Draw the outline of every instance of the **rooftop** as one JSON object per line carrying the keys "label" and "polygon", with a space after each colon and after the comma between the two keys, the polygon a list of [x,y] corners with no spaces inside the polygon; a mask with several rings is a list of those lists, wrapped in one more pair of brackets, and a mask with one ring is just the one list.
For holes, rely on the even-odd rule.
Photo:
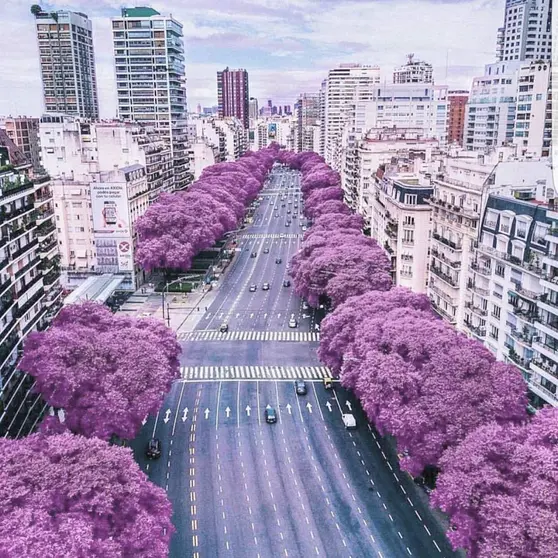
{"label": "rooftop", "polygon": [[82,284],[66,297],[64,301],[64,306],[87,301],[92,301],[105,303],[124,280],[124,276],[109,274],[102,274],[104,275],[90,277]]}
{"label": "rooftop", "polygon": [[162,15],[159,12],[149,7],[135,7],[131,8],[122,8],[121,13],[124,18],[128,17],[135,18],[158,16]]}

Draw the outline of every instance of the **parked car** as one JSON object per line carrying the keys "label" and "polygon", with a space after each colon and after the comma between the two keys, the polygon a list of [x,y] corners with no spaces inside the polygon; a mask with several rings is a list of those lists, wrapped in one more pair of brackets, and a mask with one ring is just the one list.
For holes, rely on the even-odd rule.
{"label": "parked car", "polygon": [[151,459],[158,459],[161,455],[161,441],[157,438],[151,438],[148,443],[146,450],[146,456]]}

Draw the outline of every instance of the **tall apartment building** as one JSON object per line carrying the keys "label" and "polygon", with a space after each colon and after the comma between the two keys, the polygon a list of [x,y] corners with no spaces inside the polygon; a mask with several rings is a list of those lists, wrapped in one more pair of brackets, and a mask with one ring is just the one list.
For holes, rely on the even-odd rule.
{"label": "tall apartment building", "polygon": [[433,83],[433,69],[431,64],[423,61],[414,61],[414,54],[410,54],[407,56],[408,62],[404,65],[394,69],[393,76],[393,83],[396,84],[423,83]]}
{"label": "tall apartment building", "polygon": [[504,26],[498,29],[496,56],[498,61],[509,61],[513,60],[520,61],[528,60],[537,61],[541,60],[550,61],[552,53],[552,34],[551,30],[552,8],[552,0],[506,0],[504,20]]}
{"label": "tall apartment building", "polygon": [[292,116],[272,116],[274,117],[261,118],[255,121],[253,128],[250,132],[250,138],[249,143],[250,149],[256,151],[264,148],[274,142],[275,142],[289,150],[295,151],[295,143],[297,124],[296,118]]}
{"label": "tall apartment building", "polygon": [[52,193],[48,176],[33,174],[30,163],[20,164],[18,158],[11,155],[17,150],[4,131],[0,129],[0,410],[0,431],[4,436],[17,437],[30,434],[47,407],[38,395],[32,393],[33,380],[16,369],[26,335],[35,330],[45,329],[61,307],[62,292],[59,279],[60,275],[56,231],[54,220]]}
{"label": "tall apartment building", "polygon": [[76,286],[88,275],[99,273],[115,273],[123,276],[122,290],[135,290],[145,278],[133,262],[136,239],[135,223],[162,191],[171,191],[173,171],[170,146],[158,135],[149,135],[139,124],[118,122],[90,122],[68,117],[44,116],[40,124],[40,136],[42,147],[42,163],[52,176],[52,184],[64,283],[70,287]]}
{"label": "tall apartment building", "polygon": [[319,149],[317,152],[320,156],[325,158],[325,149],[326,127],[326,106],[327,84],[327,79],[324,79],[321,84],[319,92],[319,124],[320,128],[319,145]]}
{"label": "tall apartment building", "polygon": [[552,129],[552,104],[550,86],[550,63],[542,62],[523,63],[518,72],[518,86],[515,117],[514,137],[513,142],[518,145],[518,154],[522,156],[543,157],[550,156]]}
{"label": "tall apartment building", "polygon": [[250,97],[249,102],[249,120],[253,120],[258,118],[259,114],[258,104],[258,100],[256,98]]}
{"label": "tall apartment building", "polygon": [[248,72],[244,69],[229,70],[228,66],[225,70],[217,72],[217,95],[219,111],[218,114],[220,118],[229,117],[236,117],[241,121],[247,130],[249,127],[249,89]]}
{"label": "tall apartment building", "polygon": [[215,158],[216,162],[232,162],[237,160],[248,150],[248,139],[247,132],[242,123],[236,118],[231,117],[222,119],[203,116],[205,117],[192,118],[190,122],[192,129],[192,137],[203,141],[210,147],[215,149]]}
{"label": "tall apartment building", "polygon": [[467,102],[469,98],[469,92],[466,90],[448,90],[448,97],[449,104],[448,111],[448,122],[447,141],[448,145],[456,144],[463,148],[463,135]]}
{"label": "tall apartment building", "polygon": [[325,160],[334,170],[341,171],[342,167],[342,145],[341,138],[345,127],[353,117],[355,105],[374,99],[375,90],[380,83],[380,67],[357,64],[342,64],[337,68],[328,71],[325,100]]}
{"label": "tall apartment building", "polygon": [[320,104],[319,95],[303,93],[299,98],[296,105],[296,116],[297,120],[296,135],[296,152],[309,151],[318,152],[319,146],[319,130]]}
{"label": "tall apartment building", "polygon": [[54,12],[45,12],[37,10],[32,12],[35,17],[36,31],[38,42],[45,111],[49,113],[62,113],[97,119],[99,115],[97,85],[91,21],[84,13],[61,10]]}
{"label": "tall apartment building", "polygon": [[117,88],[119,118],[125,121],[135,121],[170,144],[174,169],[174,188],[180,190],[188,186],[192,179],[188,166],[187,145],[187,110],[183,36],[182,25],[171,16],[165,16],[150,8],[139,7],[137,8],[123,8],[120,17],[112,18],[113,41]]}
{"label": "tall apartment building", "polygon": [[4,121],[4,127],[8,136],[21,150],[24,154],[28,162],[32,165],[34,172],[40,173],[41,169],[40,156],[40,147],[38,138],[39,118],[23,117],[7,117]]}
{"label": "tall apartment building", "polygon": [[485,65],[485,76],[474,78],[465,116],[464,142],[466,149],[483,151],[487,149],[498,147],[512,142],[514,138],[515,116],[517,99],[518,73],[520,62],[510,61]]}
{"label": "tall apartment building", "polygon": [[431,227],[430,218],[431,209],[428,202],[433,190],[429,178],[417,172],[421,159],[401,159],[394,157],[392,162],[380,166],[373,175],[374,185],[374,195],[370,201],[371,211],[371,234],[386,251],[391,258],[392,274],[395,284],[409,288],[415,292],[426,293],[428,262],[428,241]]}

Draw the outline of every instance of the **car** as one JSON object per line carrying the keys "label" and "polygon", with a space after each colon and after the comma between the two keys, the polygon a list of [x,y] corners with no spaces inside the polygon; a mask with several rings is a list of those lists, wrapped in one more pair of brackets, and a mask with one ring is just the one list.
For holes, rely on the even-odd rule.
{"label": "car", "polygon": [[276,258],[275,262],[276,264],[280,264],[282,263],[282,259],[280,258]]}
{"label": "car", "polygon": [[353,414],[348,413],[342,415],[342,419],[346,429],[349,430],[353,430],[357,428],[356,420]]}
{"label": "car", "polygon": [[290,222],[286,222],[285,225],[285,227],[289,227],[290,226]]}
{"label": "car", "polygon": [[151,438],[148,443],[145,454],[147,458],[154,459],[158,459],[161,455],[161,441],[157,438]]}
{"label": "car", "polygon": [[279,217],[279,213],[275,213],[275,218]]}
{"label": "car", "polygon": [[326,377],[323,379],[324,387],[327,390],[329,390],[333,388],[333,382],[331,377]]}
{"label": "car", "polygon": [[221,333],[225,333],[229,331],[229,327],[227,323],[222,323],[220,326],[219,330]]}
{"label": "car", "polygon": [[251,258],[255,258],[257,256],[257,252],[252,252],[251,254]]}
{"label": "car", "polygon": [[292,204],[292,200],[289,199],[288,202],[289,205]]}
{"label": "car", "polygon": [[299,395],[306,395],[307,393],[307,389],[306,385],[304,381],[299,379],[295,381],[295,386],[296,394]]}
{"label": "car", "polygon": [[266,254],[270,253],[269,252],[269,248],[264,248],[264,251],[262,251]]}
{"label": "car", "polygon": [[289,210],[291,209],[287,210],[287,214],[291,214],[291,210]]}
{"label": "car", "polygon": [[286,204],[284,203],[283,202],[281,206],[282,208],[286,207]]}
{"label": "car", "polygon": [[285,234],[283,233],[281,233],[280,236],[280,238],[285,238]]}
{"label": "car", "polygon": [[270,286],[270,284],[266,282],[267,283],[263,283],[262,288],[262,290],[267,291],[269,290]]}
{"label": "car", "polygon": [[298,205],[296,203],[293,207],[294,210],[297,210],[298,209]]}
{"label": "car", "polygon": [[293,314],[290,319],[288,324],[289,328],[296,328],[297,326],[297,322]]}
{"label": "car", "polygon": [[283,287],[290,287],[291,283],[290,280],[287,279],[283,281]]}
{"label": "car", "polygon": [[304,310],[308,310],[309,308],[309,306],[307,302],[305,301],[303,301],[302,305],[302,309]]}
{"label": "car", "polygon": [[267,423],[272,424],[277,422],[277,414],[274,408],[269,405],[268,405],[265,410],[265,419]]}
{"label": "car", "polygon": [[292,216],[293,218],[297,218],[298,217],[298,213],[296,212],[294,212]]}
{"label": "car", "polygon": [[256,284],[252,284],[251,286],[250,284],[249,291],[251,292],[255,292],[257,290],[257,286]]}
{"label": "car", "polygon": [[304,225],[302,228],[303,231],[307,231],[307,226]]}

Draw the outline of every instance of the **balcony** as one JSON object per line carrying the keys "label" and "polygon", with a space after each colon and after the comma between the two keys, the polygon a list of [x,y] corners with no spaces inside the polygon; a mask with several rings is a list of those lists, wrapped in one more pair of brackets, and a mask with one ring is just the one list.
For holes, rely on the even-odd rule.
{"label": "balcony", "polygon": [[6,197],[21,193],[27,190],[32,192],[34,188],[33,182],[27,181],[29,182],[9,181],[4,181],[3,185],[0,189],[0,197]]}
{"label": "balcony", "polygon": [[522,287],[521,283],[517,282],[512,282],[514,286],[509,290],[512,292],[517,293],[520,297],[530,301],[534,301],[535,302],[539,300],[544,294],[539,292],[539,293],[526,289]]}
{"label": "balcony", "polygon": [[37,274],[37,275],[24,285],[23,286],[20,291],[16,293],[16,298],[18,299],[32,287],[36,284],[42,279],[42,275],[41,274]]}
{"label": "balcony", "polygon": [[457,279],[455,279],[449,275],[445,273],[439,268],[438,268],[433,265],[431,265],[430,270],[432,273],[454,288],[458,288],[458,284]]}
{"label": "balcony", "polygon": [[513,306],[512,309],[513,313],[521,319],[528,322],[532,324],[539,319],[539,315],[536,311],[524,309],[519,307]]}
{"label": "balcony", "polygon": [[437,294],[452,306],[457,306],[457,298],[453,297],[435,285],[431,284],[427,286],[429,290]]}
{"label": "balcony", "polygon": [[447,239],[443,237],[437,233],[433,233],[432,236],[435,240],[453,249],[453,250],[460,251],[462,250],[462,244]]}
{"label": "balcony", "polygon": [[450,323],[453,324],[457,323],[456,322],[456,318],[450,314],[440,306],[438,306],[431,298],[431,303],[434,310],[437,313],[444,319]]}
{"label": "balcony", "polygon": [[43,242],[46,238],[48,236],[56,230],[56,225],[52,222],[45,222],[37,227],[37,235],[40,241]]}
{"label": "balcony", "polygon": [[8,222],[13,219],[31,211],[35,208],[33,202],[26,204],[21,207],[9,212],[5,210],[5,206],[0,207],[0,225]]}
{"label": "balcony", "polygon": [[532,371],[531,370],[531,360],[521,357],[517,354],[513,348],[509,348],[508,356],[509,360],[513,362],[516,365],[521,368],[524,377],[527,382],[531,376]]}
{"label": "balcony", "polygon": [[469,270],[480,274],[486,277],[490,277],[491,275],[491,268],[489,267],[483,266],[476,263],[474,263],[469,266]]}
{"label": "balcony", "polygon": [[385,228],[385,232],[389,238],[397,238],[397,232],[398,228],[397,224],[394,225],[391,223],[389,221]]}
{"label": "balcony", "polygon": [[530,333],[526,330],[520,331],[512,327],[511,332],[511,336],[518,341],[524,345],[531,347],[534,337],[534,333]]}
{"label": "balcony", "polygon": [[486,298],[490,296],[490,291],[487,289],[482,288],[477,286],[471,281],[470,280],[467,284],[467,288],[471,290],[477,294]]}
{"label": "balcony", "polygon": [[443,253],[432,247],[431,251],[431,255],[436,258],[451,266],[451,267],[455,269],[459,269],[461,266],[461,260],[452,260]]}
{"label": "balcony", "polygon": [[466,307],[476,314],[481,316],[484,317],[488,314],[487,310],[481,308],[477,306],[475,306],[473,302],[468,301],[465,305]]}
{"label": "balcony", "polygon": [[28,300],[20,307],[18,307],[15,313],[18,318],[23,317],[44,295],[44,289],[41,288]]}
{"label": "balcony", "polygon": [[33,248],[38,245],[38,239],[34,238],[31,242],[29,242],[24,246],[20,248],[11,254],[10,258],[13,262],[14,261],[22,255],[29,251]]}
{"label": "balcony", "polygon": [[473,325],[470,321],[465,321],[465,326],[476,336],[480,338],[485,338],[486,336],[486,328]]}
{"label": "balcony", "polygon": [[[479,213],[466,209],[463,207],[451,204],[450,202],[442,200],[438,198],[431,197],[428,201],[432,206],[440,208],[453,213],[466,216],[472,219],[479,219]],[[470,185],[459,181],[450,179],[448,178],[444,178],[443,181],[448,183],[457,185],[462,186],[470,187]]]}
{"label": "balcony", "polygon": [[50,209],[50,210],[43,211],[39,211],[37,214],[36,223],[38,225],[40,225],[48,219],[54,216],[54,210]]}
{"label": "balcony", "polygon": [[535,375],[529,383],[529,389],[535,394],[545,401],[549,403],[554,407],[558,407],[558,398],[556,394],[546,388],[541,384],[536,382],[537,377]]}

